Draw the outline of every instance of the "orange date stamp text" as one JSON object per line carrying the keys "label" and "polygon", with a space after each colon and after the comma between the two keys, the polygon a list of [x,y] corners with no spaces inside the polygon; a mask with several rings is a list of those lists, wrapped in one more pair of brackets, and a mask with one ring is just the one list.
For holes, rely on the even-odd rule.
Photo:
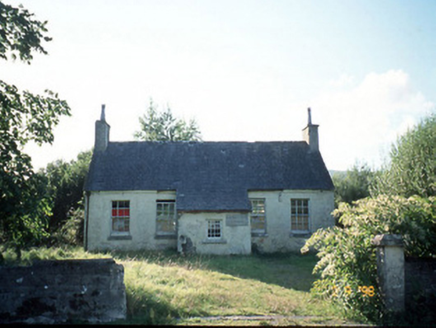
{"label": "orange date stamp text", "polygon": [[[358,286],[358,288],[357,292],[362,294],[364,298],[365,297],[373,297],[375,294],[374,287],[372,286]],[[351,287],[349,286],[345,286],[343,289],[344,293],[347,295],[351,295],[351,294],[353,291]],[[332,295],[333,297],[337,297],[340,290],[335,284],[332,289],[333,293]]]}

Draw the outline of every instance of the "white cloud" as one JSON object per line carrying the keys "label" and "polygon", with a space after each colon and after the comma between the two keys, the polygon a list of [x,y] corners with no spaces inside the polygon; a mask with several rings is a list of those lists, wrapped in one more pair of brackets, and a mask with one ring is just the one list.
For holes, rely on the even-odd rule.
{"label": "white cloud", "polygon": [[354,78],[341,76],[338,80],[330,83],[329,88],[317,97],[313,102],[318,122],[322,123],[320,139],[323,155],[330,169],[347,169],[357,160],[363,160],[373,166],[380,166],[382,159],[383,153],[398,136],[417,123],[435,107],[434,103],[430,102],[419,92],[413,89],[409,75],[401,70],[391,70],[381,74],[373,73],[367,74],[359,84],[350,85]]}
{"label": "white cloud", "polygon": [[343,74],[337,79],[329,81],[329,86],[338,88],[342,87],[346,87],[352,85],[354,82],[354,77],[350,76],[352,75]]}

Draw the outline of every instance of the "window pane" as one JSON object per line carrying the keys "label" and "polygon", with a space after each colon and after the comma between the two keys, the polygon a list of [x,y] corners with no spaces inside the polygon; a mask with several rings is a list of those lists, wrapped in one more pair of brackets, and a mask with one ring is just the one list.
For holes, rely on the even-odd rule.
{"label": "window pane", "polygon": [[309,214],[308,199],[291,199],[291,230],[296,230],[309,231]]}
{"label": "window pane", "polygon": [[265,233],[266,212],[265,211],[265,200],[263,199],[250,199],[250,200],[252,207],[252,212],[250,213],[251,229],[253,232],[260,233]]}
{"label": "window pane", "polygon": [[112,201],[112,209],[111,213],[112,219],[112,231],[117,232],[129,232],[129,228],[130,226],[129,221],[130,215],[130,211],[129,207],[130,203],[129,201]]}
{"label": "window pane", "polygon": [[208,238],[220,238],[221,236],[221,221],[217,220],[211,220],[209,221],[208,222]]}
{"label": "window pane", "polygon": [[304,230],[308,230],[308,219],[306,216],[302,222],[302,229]]}
{"label": "window pane", "polygon": [[166,220],[158,220],[157,223],[157,228],[158,232],[161,232],[170,233],[175,231],[175,223],[174,221]]}
{"label": "window pane", "polygon": [[156,233],[161,234],[175,234],[176,228],[176,218],[175,203],[170,201],[157,201],[156,208]]}
{"label": "window pane", "polygon": [[260,214],[264,214],[265,212],[265,205],[263,200],[252,200],[252,213]]}
{"label": "window pane", "polygon": [[252,230],[264,230],[265,226],[264,218],[262,217],[256,216],[252,216],[251,221],[251,226]]}
{"label": "window pane", "polygon": [[129,230],[129,221],[128,219],[120,218],[114,218],[112,222],[112,229],[113,231],[124,232],[128,232]]}

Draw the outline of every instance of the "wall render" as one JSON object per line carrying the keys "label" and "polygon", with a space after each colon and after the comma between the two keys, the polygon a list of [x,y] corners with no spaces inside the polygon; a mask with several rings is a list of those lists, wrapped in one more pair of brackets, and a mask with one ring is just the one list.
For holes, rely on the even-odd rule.
{"label": "wall render", "polygon": [[291,233],[291,221],[290,217],[291,211],[290,199],[309,199],[309,226],[311,234],[320,228],[330,227],[334,225],[334,220],[331,214],[334,209],[334,191],[302,190],[285,190],[283,191],[249,191],[249,198],[264,198],[266,207],[266,233],[263,235],[252,235],[253,248],[262,253],[281,252],[289,252],[287,251],[299,252],[310,235],[306,234]]}
{"label": "wall render", "polygon": [[[178,220],[177,235],[172,238],[156,238],[156,200],[175,200],[176,196],[175,192],[141,191],[109,192],[92,192],[87,205],[88,214],[87,231],[87,245],[89,250],[109,250],[113,249],[130,250],[142,249],[159,250],[170,248],[183,251],[181,243],[189,243],[184,246],[195,252],[206,254],[250,254],[253,248],[257,251],[265,253],[294,251],[298,252],[310,235],[318,229],[335,225],[331,213],[334,208],[334,191],[304,190],[285,190],[283,191],[249,191],[248,198],[264,198],[266,203],[266,234],[252,234],[249,219],[242,225],[227,224],[227,216],[240,215],[240,213],[179,213]],[[302,234],[291,231],[290,214],[290,199],[309,199],[310,233]],[[130,232],[128,236],[114,235],[111,231],[111,215],[112,203],[116,200],[130,200]],[[207,240],[207,221],[210,219],[222,220],[223,234],[222,240]]]}
{"label": "wall render", "polygon": [[[179,239],[179,243],[178,248],[179,252],[183,252],[183,247],[180,243],[181,236],[189,246],[189,251],[201,254],[215,254],[219,255],[240,254],[251,254],[250,225],[248,215],[245,214],[245,221],[242,217],[244,214],[227,212],[220,213],[212,212],[214,213],[207,212],[205,213],[183,213],[179,219],[178,231]],[[222,229],[222,238],[215,240],[207,238],[208,220],[220,220]],[[235,217],[241,219],[235,224],[231,221]]]}
{"label": "wall render", "polygon": [[[156,200],[175,200],[175,192],[141,191],[129,191],[113,192],[105,191],[103,192],[92,192],[89,199],[88,210],[88,222],[84,225],[88,227],[85,236],[87,236],[87,245],[89,250],[110,250],[114,249],[127,250],[137,250],[141,249],[160,250],[168,248],[176,249],[176,237],[156,238]],[[117,235],[111,232],[111,219],[112,201],[122,201],[125,200],[130,200],[130,231],[128,236]]]}

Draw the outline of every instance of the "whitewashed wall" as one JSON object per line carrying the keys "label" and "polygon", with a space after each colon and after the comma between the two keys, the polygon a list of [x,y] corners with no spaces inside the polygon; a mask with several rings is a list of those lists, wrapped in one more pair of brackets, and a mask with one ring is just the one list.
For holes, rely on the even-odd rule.
{"label": "whitewashed wall", "polygon": [[301,247],[303,246],[308,237],[307,235],[299,235],[291,233],[291,221],[290,217],[291,209],[291,199],[309,199],[309,228],[311,233],[315,232],[318,228],[333,226],[334,220],[331,213],[334,209],[334,191],[288,190],[283,191],[249,191],[249,198],[264,198],[266,210],[266,234],[262,236],[252,236],[253,250],[257,249],[261,252],[269,253],[270,252],[281,252],[294,251],[299,252]]}
{"label": "whitewashed wall", "polygon": [[[189,238],[195,252],[203,254],[250,254],[253,248],[265,253],[276,252],[299,251],[307,239],[307,235],[300,236],[291,233],[290,202],[291,198],[304,199],[309,199],[310,231],[315,232],[318,228],[333,226],[334,220],[331,214],[334,208],[334,191],[305,191],[287,190],[283,191],[249,191],[249,198],[264,198],[266,203],[266,234],[260,236],[252,235],[249,220],[247,225],[241,226],[227,226],[226,221],[227,216],[233,213],[180,213],[178,223],[178,236],[184,236]],[[169,248],[181,250],[177,238],[171,239],[156,238],[156,200],[168,200],[177,198],[174,192],[140,191],[127,191],[125,192],[92,192],[89,201],[88,208],[89,212],[87,226],[87,246],[89,250],[108,250],[115,249],[134,250],[141,249],[158,250]],[[111,219],[112,201],[130,200],[130,240],[118,240],[111,237]],[[207,239],[207,219],[222,220],[223,237],[221,241],[213,242]]]}
{"label": "whitewashed wall", "polygon": [[[251,254],[251,242],[250,238],[251,230],[248,216],[247,218],[247,224],[239,226],[229,226],[226,222],[229,215],[238,215],[238,213],[227,213],[183,213],[179,219],[178,226],[178,235],[189,239],[188,243],[192,243],[192,251],[201,254],[217,254],[221,255],[228,254]],[[207,238],[208,220],[222,220],[222,240],[211,240]],[[181,251],[179,244],[179,251]]]}
{"label": "whitewashed wall", "polygon": [[[113,192],[103,191],[105,192],[92,192],[89,199],[89,211],[87,228],[88,243],[87,245],[89,250],[109,250],[113,249],[132,250],[141,249],[158,250],[168,248],[176,248],[177,242],[177,238],[169,239],[156,238],[156,200],[172,200],[176,197],[175,192],[137,191]],[[130,232],[131,240],[115,240],[111,234],[111,219],[112,201],[126,201],[130,201]]]}

